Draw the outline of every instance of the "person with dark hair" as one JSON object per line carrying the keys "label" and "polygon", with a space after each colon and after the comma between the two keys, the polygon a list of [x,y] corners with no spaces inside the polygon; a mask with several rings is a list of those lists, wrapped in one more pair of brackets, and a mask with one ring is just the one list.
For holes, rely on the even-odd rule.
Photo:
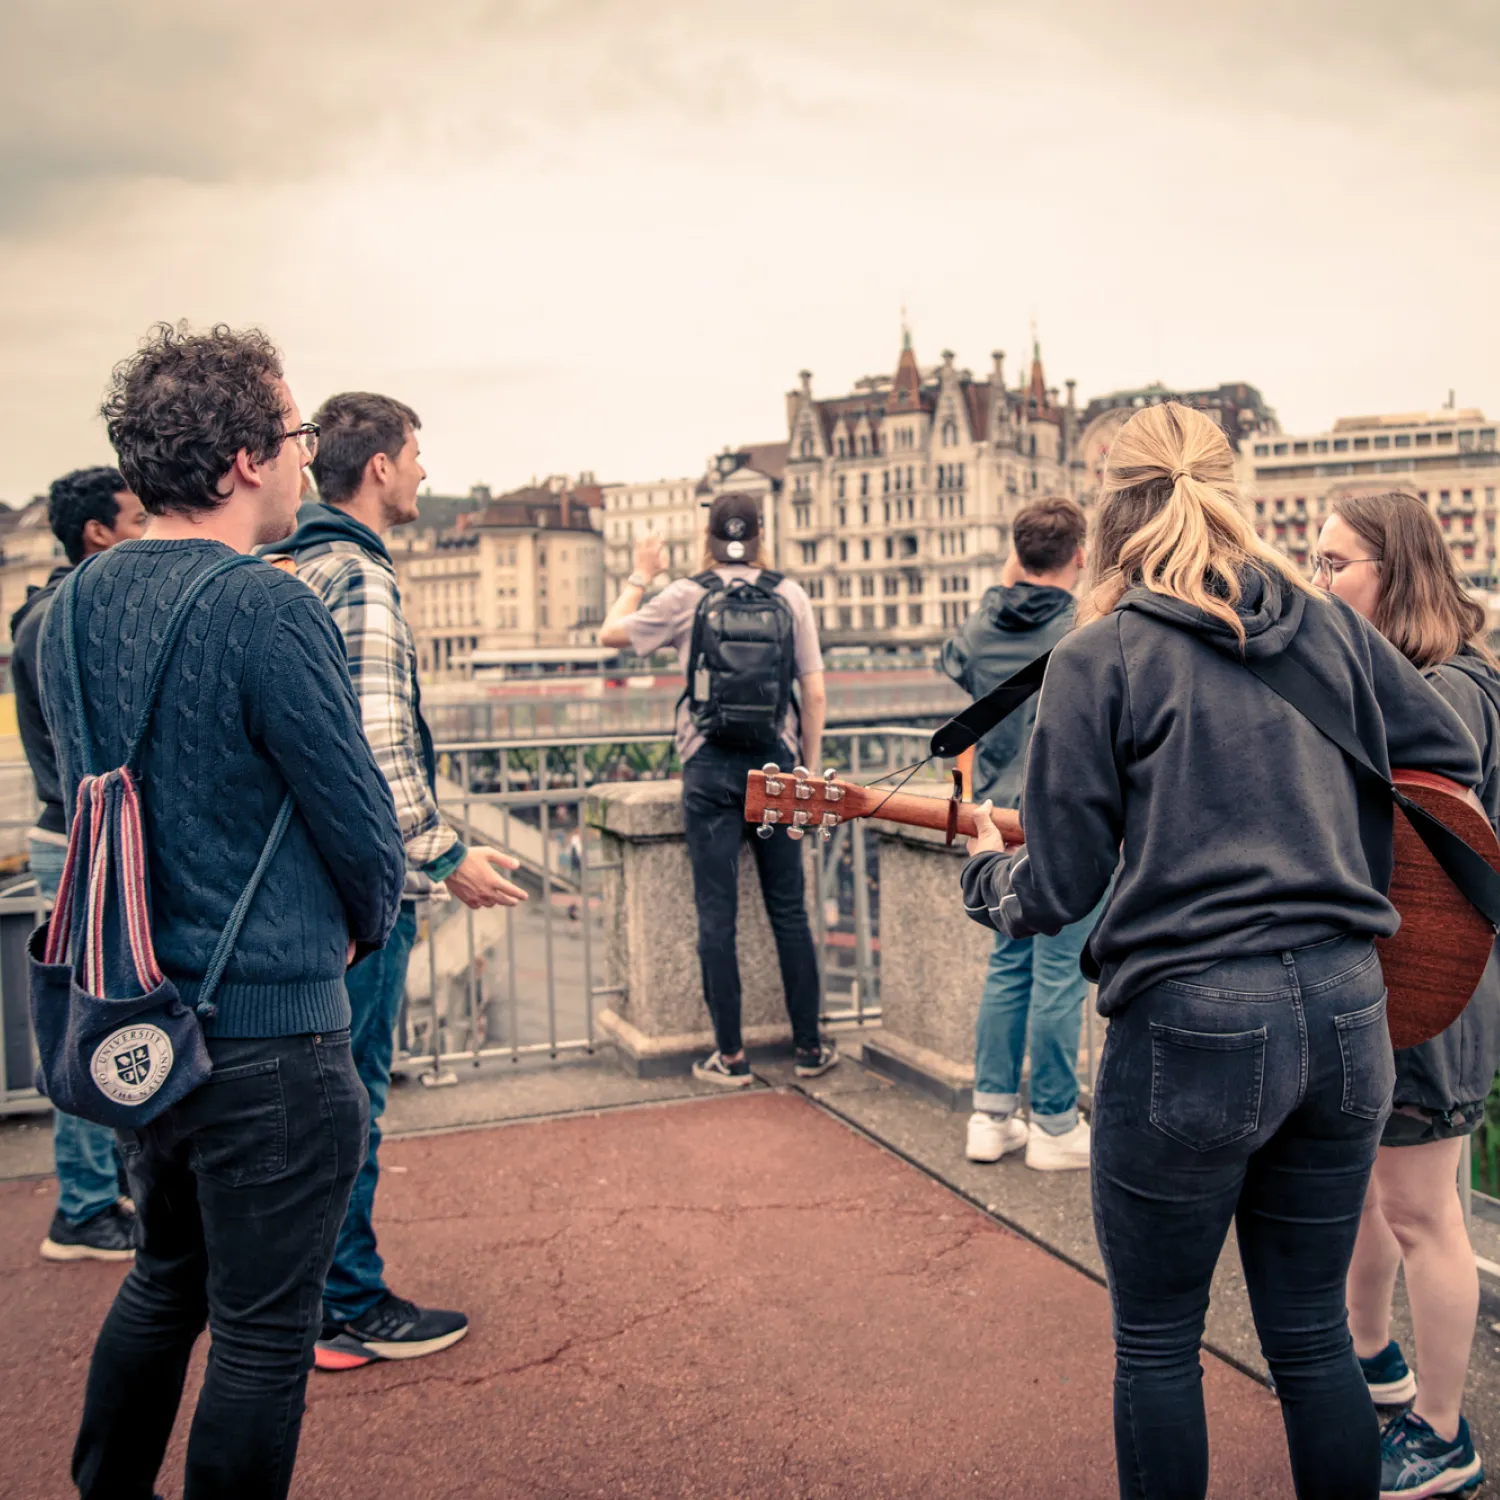
{"label": "person with dark hair", "polygon": [[[1458,1190],[1462,1145],[1484,1122],[1487,1096],[1500,1064],[1500,955],[1493,954],[1481,981],[1456,1022],[1420,1046],[1397,1050],[1393,1110],[1382,1132],[1347,1283],[1350,1329],[1372,1398],[1378,1406],[1411,1406],[1393,1417],[1383,1431],[1382,1494],[1448,1494],[1477,1484],[1484,1474],[1461,1409],[1480,1297],[1479,1279]],[[1477,790],[1489,821],[1500,829],[1500,667],[1485,642],[1485,610],[1468,596],[1440,527],[1425,503],[1409,493],[1339,494],[1321,530],[1313,578],[1368,619],[1419,669],[1464,721],[1481,752],[1484,779]],[[1389,1329],[1396,1278],[1403,1268],[1415,1342],[1417,1374],[1409,1368]]]}
{"label": "person with dark hair", "polygon": [[[1093,921],[1087,917],[1056,934],[1013,938],[997,930],[981,997],[976,1025],[973,1109],[967,1128],[966,1155],[975,1162],[993,1162],[1024,1147],[1026,1164],[1036,1170],[1064,1170],[1088,1167],[1089,1126],[1078,1114],[1077,1054],[1087,985],[1078,962]],[[979,607],[945,645],[939,661],[944,671],[977,699],[1055,645],[1072,627],[1077,579],[1084,563],[1085,515],[1073,500],[1056,496],[1024,504],[1011,523],[1012,550],[999,583],[984,594]],[[1018,807],[1035,706],[1033,700],[979,742],[968,768],[972,797],[1009,808]],[[1030,1045],[1029,1122],[1019,1115],[1022,1066]]]}
{"label": "person with dark hair", "polygon": [[417,927],[415,902],[452,893],[469,908],[514,905],[527,895],[498,872],[516,868],[519,861],[490,847],[466,847],[435,801],[436,763],[431,733],[421,712],[414,639],[405,618],[384,534],[418,516],[418,489],[426,474],[419,457],[419,419],[413,409],[390,397],[356,391],[328,398],[316,413],[320,442],[311,468],[323,503],[308,501],[298,512],[298,530],[271,555],[293,560],[299,578],[323,600],[344,640],[348,666],[372,753],[393,794],[406,851],[407,875],[400,917],[386,947],[353,967],[348,978],[353,1058],[370,1100],[370,1140],[339,1235],[326,1286],[316,1358],[319,1369],[348,1370],[381,1359],[409,1359],[448,1349],[468,1332],[462,1312],[421,1308],[389,1291],[371,1217],[378,1178],[379,1124],[390,1086],[395,1030]]}
{"label": "person with dark hair", "polygon": [[[208,571],[156,697],[139,768],[155,957],[188,1008],[195,1008],[226,924],[262,858],[268,861],[202,1025],[212,1076],[139,1129],[118,1132],[140,1228],[137,1256],[101,1329],[91,1362],[72,1472],[82,1496],[150,1495],[173,1427],[193,1347],[207,1323],[213,1334],[187,1448],[185,1496],[285,1497],[292,1479],[323,1281],[363,1149],[367,1101],[350,1057],[346,965],[384,942],[396,917],[405,861],[389,790],[367,747],[338,635],[322,603],[299,581],[261,563],[225,564],[289,533],[317,428],[302,421],[273,345],[262,334],[159,326],[135,356],[117,367],[104,411],[123,475],[152,516],[146,535],[84,562],[58,603],[73,607],[75,662],[58,607],[49,611],[39,651],[42,692],[69,807],[87,765],[121,766],[159,668],[156,645],[187,590]],[[278,845],[267,841],[290,795],[290,816]]]}
{"label": "person with dark hair", "polygon": [[[26,600],[11,618],[12,672],[19,732],[42,810],[27,836],[29,868],[43,898],[55,897],[67,848],[67,826],[54,746],[43,714],[37,671],[37,647],[48,608],[60,584],[83,558],[144,533],[147,514],[116,468],[98,467],[73,471],[52,483],[47,510],[51,529],[63,547],[67,563],[54,569],[43,587],[29,589]],[[59,1203],[39,1253],[49,1261],[126,1260],[134,1255],[134,1218],[119,1201],[119,1163],[112,1130],[54,1110],[53,1151],[59,1186]]]}
{"label": "person with dark hair", "polygon": [[[704,998],[712,1023],[716,1049],[693,1065],[694,1077],[730,1090],[754,1083],[744,1046],[741,987],[736,942],[740,850],[751,831],[743,816],[747,772],[774,764],[787,772],[817,766],[826,711],[824,669],[812,607],[801,585],[761,566],[762,536],[759,501],[750,493],[718,495],[709,507],[700,574],[674,581],[647,602],[645,592],[664,565],[662,538],[649,534],[635,545],[635,568],[600,628],[600,644],[630,648],[643,657],[674,648],[689,682],[676,713],[676,748],[682,767],[682,797],[699,932],[698,951]],[[839,1063],[837,1046],[820,1035],[820,974],[804,899],[801,828],[750,840],[777,953],[798,1076],[818,1077]],[[801,693],[800,711],[791,695],[794,681]]]}
{"label": "person with dark hair", "polygon": [[1480,756],[1460,717],[1406,659],[1352,608],[1317,590],[1255,533],[1235,486],[1233,449],[1210,416],[1174,402],[1140,408],[1113,438],[1099,493],[1088,590],[1077,627],[1052,650],[1036,714],[1020,813],[1026,844],[1007,852],[982,803],[960,888],[970,917],[1016,936],[1056,932],[1108,901],[1087,945],[1108,1027],[1093,1100],[1092,1191],[1095,1227],[1111,1298],[1115,1344],[1114,1427],[1121,1497],[1204,1500],[1210,1476],[1200,1348],[1215,1270],[1233,1223],[1255,1325],[1280,1401],[1295,1493],[1304,1500],[1375,1500],[1381,1489],[1381,1433],[1347,1325],[1344,1285],[1395,1077],[1377,938],[1393,935],[1401,918],[1386,896],[1393,869],[1393,803],[1369,795],[1352,759],[1257,670],[1290,661],[1387,780],[1394,765],[1479,785]]}

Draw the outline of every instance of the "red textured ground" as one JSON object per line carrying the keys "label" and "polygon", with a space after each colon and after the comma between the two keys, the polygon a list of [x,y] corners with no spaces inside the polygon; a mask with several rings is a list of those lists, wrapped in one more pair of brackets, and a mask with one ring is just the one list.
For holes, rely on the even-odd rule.
{"label": "red textured ground", "polygon": [[[765,1094],[388,1143],[379,1204],[381,1241],[394,1286],[407,1296],[466,1308],[474,1330],[454,1351],[422,1361],[312,1378],[294,1496],[418,1500],[446,1497],[878,1497],[1113,1496],[1108,1309],[1104,1291],[795,1096]],[[66,1470],[91,1339],[121,1273],[110,1266],[46,1266],[35,1255],[51,1209],[52,1184],[0,1184],[0,1434],[0,1495],[16,1500],[71,1496]],[[1205,1360],[1217,1497],[1290,1494],[1279,1412],[1265,1389],[1211,1358]],[[167,1497],[181,1495],[182,1423],[160,1482]]]}

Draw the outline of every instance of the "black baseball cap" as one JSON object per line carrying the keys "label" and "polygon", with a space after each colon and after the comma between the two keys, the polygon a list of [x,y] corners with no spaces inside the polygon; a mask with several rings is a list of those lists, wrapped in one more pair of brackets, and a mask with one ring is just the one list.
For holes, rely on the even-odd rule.
{"label": "black baseball cap", "polygon": [[708,525],[708,547],[714,558],[721,562],[742,563],[753,549],[748,545],[760,536],[759,502],[752,494],[730,493],[717,497],[710,507]]}

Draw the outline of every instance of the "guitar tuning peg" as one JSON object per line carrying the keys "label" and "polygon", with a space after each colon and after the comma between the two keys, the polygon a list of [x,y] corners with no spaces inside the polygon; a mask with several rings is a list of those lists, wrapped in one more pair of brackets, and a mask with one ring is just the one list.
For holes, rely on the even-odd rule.
{"label": "guitar tuning peg", "polygon": [[763,824],[756,827],[756,836],[763,840],[771,837],[774,831],[773,825]]}
{"label": "guitar tuning peg", "polygon": [[776,762],[768,761],[761,768],[763,774],[768,775],[779,774],[780,768]]}
{"label": "guitar tuning peg", "polygon": [[808,780],[811,774],[805,766],[797,765],[793,769],[793,775],[796,780],[803,781]]}
{"label": "guitar tuning peg", "polygon": [[804,829],[794,826],[787,829],[789,839],[800,841],[804,836]]}
{"label": "guitar tuning peg", "polygon": [[828,782],[833,782],[837,775],[836,768],[830,766],[824,769],[823,779]]}
{"label": "guitar tuning peg", "polygon": [[821,838],[824,843],[830,842],[833,836],[832,831],[829,827],[825,826],[821,828]]}

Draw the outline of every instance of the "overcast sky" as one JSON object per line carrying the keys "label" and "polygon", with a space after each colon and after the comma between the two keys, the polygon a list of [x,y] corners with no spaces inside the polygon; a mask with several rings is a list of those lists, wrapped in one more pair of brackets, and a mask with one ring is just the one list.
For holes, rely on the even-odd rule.
{"label": "overcast sky", "polygon": [[903,304],[924,364],[949,347],[979,374],[1002,347],[1015,377],[1035,319],[1051,381],[1077,377],[1081,397],[1156,380],[1182,386],[1254,382],[1290,429],[1322,427],[1341,414],[1471,403],[1500,414],[1495,274],[1500,252],[1500,7],[1487,0],[1219,0],[1207,8],[1086,0],[1050,7],[991,0],[323,0],[311,6],[279,0],[5,0],[0,28],[0,499],[21,502],[65,469],[110,457],[95,409],[109,369],[158,318],[260,324],[279,342],[304,409],[340,388],[387,390],[422,413],[425,463],[443,492],[588,469],[608,481],[694,473],[722,445],[784,437],[784,394],[806,366],[824,396],[895,364]]}

